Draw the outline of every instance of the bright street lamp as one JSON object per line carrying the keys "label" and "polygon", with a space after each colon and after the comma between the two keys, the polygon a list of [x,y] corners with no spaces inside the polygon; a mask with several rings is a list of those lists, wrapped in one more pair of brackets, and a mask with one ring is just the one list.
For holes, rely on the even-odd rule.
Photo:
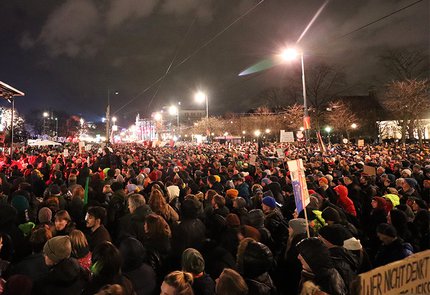
{"label": "bright street lamp", "polygon": [[163,120],[162,119],[162,114],[158,112],[154,114],[154,120],[159,121]]}
{"label": "bright street lamp", "polygon": [[206,117],[208,120],[208,99],[207,95],[203,92],[202,91],[198,91],[195,95],[194,97],[196,102],[198,103],[202,103],[205,102],[206,106]]}
{"label": "bright street lamp", "polygon": [[43,117],[45,118],[49,117],[49,113],[47,112],[43,112]]}
{"label": "bright street lamp", "polygon": [[255,136],[258,137],[261,135],[261,131],[259,130],[255,130],[254,133]]}
{"label": "bright street lamp", "polygon": [[329,126],[326,126],[324,130],[328,133],[330,133],[332,130],[333,129]]}
{"label": "bright street lamp", "polygon": [[352,129],[356,129],[358,127],[356,123],[352,123],[351,126]]}
{"label": "bright street lamp", "polygon": [[117,120],[118,119],[114,116],[113,118],[112,116],[112,122],[115,124]]}
{"label": "bright street lamp", "polygon": [[270,129],[266,129],[265,132],[267,134],[269,134],[271,130]]}
{"label": "bright street lamp", "polygon": [[300,55],[301,64],[302,80],[302,90],[303,94],[304,110],[304,115],[303,120],[305,135],[306,142],[308,145],[309,141],[310,118],[311,117],[309,117],[307,105],[306,86],[305,77],[304,58],[303,51],[292,48],[287,48],[282,51],[280,55],[281,59],[285,62],[286,61],[290,61],[294,60]]}

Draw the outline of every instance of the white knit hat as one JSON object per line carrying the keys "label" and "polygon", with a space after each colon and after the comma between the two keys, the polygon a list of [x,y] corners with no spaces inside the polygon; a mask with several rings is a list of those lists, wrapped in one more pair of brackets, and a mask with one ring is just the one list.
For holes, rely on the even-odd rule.
{"label": "white knit hat", "polygon": [[348,250],[354,251],[357,250],[361,250],[362,248],[362,244],[361,246],[360,240],[353,237],[344,241],[343,247]]}

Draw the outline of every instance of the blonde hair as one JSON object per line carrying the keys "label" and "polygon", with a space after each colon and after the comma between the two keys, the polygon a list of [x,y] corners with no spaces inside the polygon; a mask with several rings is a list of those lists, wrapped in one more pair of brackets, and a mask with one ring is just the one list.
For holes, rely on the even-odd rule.
{"label": "blonde hair", "polygon": [[149,201],[148,203],[153,212],[160,215],[164,217],[167,216],[168,206],[167,208],[167,203],[162,192],[160,190],[156,189],[152,190],[150,196]]}
{"label": "blonde hair", "polygon": [[88,246],[88,242],[83,232],[79,230],[72,230],[69,235],[72,247],[72,252],[75,256],[76,255],[79,249],[87,248]]}
{"label": "blonde hair", "polygon": [[181,271],[174,271],[170,273],[164,278],[164,283],[174,288],[175,290],[175,294],[178,295],[194,295],[194,293],[192,288],[193,278],[192,274],[187,272]]}

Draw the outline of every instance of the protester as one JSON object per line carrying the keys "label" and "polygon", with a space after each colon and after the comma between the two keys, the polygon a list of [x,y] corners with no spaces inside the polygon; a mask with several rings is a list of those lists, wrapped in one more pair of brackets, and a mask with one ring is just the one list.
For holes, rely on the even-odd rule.
{"label": "protester", "polygon": [[216,282],[216,295],[248,295],[248,288],[242,276],[234,270],[229,268],[225,268],[219,277]]}

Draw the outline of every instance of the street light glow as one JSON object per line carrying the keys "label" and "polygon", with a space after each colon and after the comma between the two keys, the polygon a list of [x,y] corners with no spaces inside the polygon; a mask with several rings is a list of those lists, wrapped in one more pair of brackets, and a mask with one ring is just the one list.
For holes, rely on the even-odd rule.
{"label": "street light glow", "polygon": [[112,121],[114,124],[117,120],[117,118],[116,117],[112,117]]}
{"label": "street light glow", "polygon": [[49,113],[47,112],[43,112],[43,117],[45,118],[49,117]]}
{"label": "street light glow", "polygon": [[291,61],[296,59],[299,55],[299,53],[297,49],[293,48],[289,48],[285,49],[281,52],[280,57],[281,57],[283,61]]}
{"label": "street light glow", "polygon": [[246,132],[245,130],[241,132],[243,133],[241,134],[244,134],[245,136]]}
{"label": "street light glow", "polygon": [[300,131],[304,131],[304,127],[300,127]]}
{"label": "street light glow", "polygon": [[356,129],[357,128],[357,124],[356,123],[352,123],[351,126],[352,129]]}
{"label": "street light glow", "polygon": [[265,131],[266,134],[269,134],[271,130],[267,128]]}
{"label": "street light glow", "polygon": [[198,91],[195,95],[194,97],[196,102],[201,103],[205,102],[206,98],[206,94],[204,92],[200,91]]}
{"label": "street light glow", "polygon": [[168,110],[170,115],[177,115],[178,113],[178,109],[175,105],[171,105]]}
{"label": "street light glow", "polygon": [[333,130],[332,129],[330,126],[326,126],[328,127],[325,127],[325,131],[328,133],[329,133]]}
{"label": "street light glow", "polygon": [[162,119],[162,114],[158,112],[154,114],[154,119],[157,121],[161,121]]}
{"label": "street light glow", "polygon": [[259,130],[255,130],[254,133],[255,136],[259,137],[261,135],[261,131]]}

